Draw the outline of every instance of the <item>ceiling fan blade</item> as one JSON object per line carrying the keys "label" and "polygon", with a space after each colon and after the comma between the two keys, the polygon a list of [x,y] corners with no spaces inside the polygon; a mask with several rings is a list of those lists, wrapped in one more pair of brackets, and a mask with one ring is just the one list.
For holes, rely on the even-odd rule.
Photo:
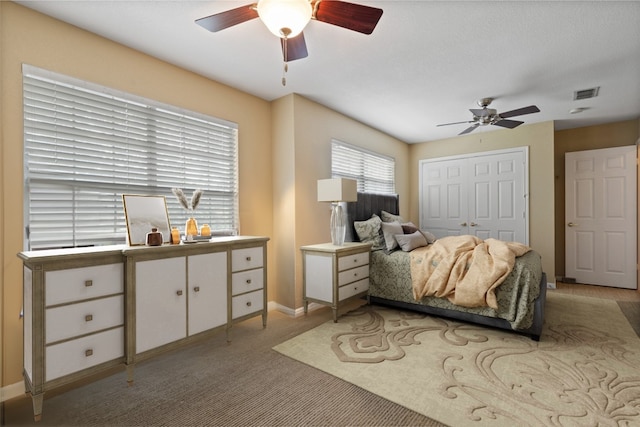
{"label": "ceiling fan blade", "polygon": [[492,124],[498,126],[499,126],[507,128],[512,129],[524,123],[525,122],[513,120],[507,120],[503,119],[495,123]]}
{"label": "ceiling fan blade", "polygon": [[436,127],[452,125],[468,123],[473,123],[473,121],[462,121],[460,122],[456,122],[441,124],[436,125]]}
{"label": "ceiling fan blade", "polygon": [[314,3],[315,12],[314,17],[316,20],[338,26],[365,34],[371,34],[375,28],[383,12],[382,9],[340,1],[332,0],[319,0]]}
{"label": "ceiling fan blade", "polygon": [[258,14],[254,4],[250,4],[206,17],[198,19],[195,22],[204,28],[212,32],[216,32],[258,17]]}
{"label": "ceiling fan blade", "polygon": [[476,124],[469,127],[458,134],[458,135],[462,135],[467,134],[471,132],[476,129],[479,125],[480,124]]}
{"label": "ceiling fan blade", "polygon": [[500,117],[505,118],[511,117],[528,114],[540,112],[539,108],[534,105],[530,105],[532,106],[524,107],[519,109],[513,110],[499,114]]}
{"label": "ceiling fan blade", "polygon": [[297,37],[285,39],[281,38],[281,45],[283,53],[284,62],[290,62],[299,59],[306,58],[308,55],[307,49],[305,41],[304,34],[300,33]]}

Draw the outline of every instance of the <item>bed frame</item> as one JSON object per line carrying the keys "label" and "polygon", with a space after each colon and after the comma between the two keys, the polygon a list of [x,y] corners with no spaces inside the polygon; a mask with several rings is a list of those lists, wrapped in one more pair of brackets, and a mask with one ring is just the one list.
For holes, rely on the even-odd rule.
{"label": "bed frame", "polygon": [[[534,341],[539,341],[543,329],[546,294],[546,275],[543,271],[540,284],[540,294],[534,304],[534,316],[532,326],[525,330],[513,329],[509,323],[504,319],[488,317],[476,314],[418,304],[409,303],[376,297],[368,297],[371,303],[395,307],[453,319],[511,331],[531,337]],[[381,210],[394,214],[399,214],[399,196],[386,194],[358,193],[358,201],[347,204],[348,227],[346,241],[359,241],[354,226],[354,221],[363,221],[369,219],[374,213],[381,217]]]}

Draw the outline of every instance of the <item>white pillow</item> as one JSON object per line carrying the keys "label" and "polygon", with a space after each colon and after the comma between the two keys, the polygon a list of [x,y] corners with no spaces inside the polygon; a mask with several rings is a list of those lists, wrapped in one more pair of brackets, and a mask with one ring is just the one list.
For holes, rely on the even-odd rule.
{"label": "white pillow", "polygon": [[374,213],[369,220],[363,221],[354,221],[354,227],[361,242],[368,243],[372,243],[372,250],[376,250],[383,249],[385,246],[384,238],[381,233],[381,219]]}
{"label": "white pillow", "polygon": [[402,223],[407,222],[399,215],[392,214],[386,211],[382,210],[381,213],[381,218],[383,222],[397,222]]}
{"label": "white pillow", "polygon": [[425,237],[419,230],[411,234],[401,234],[395,235],[396,240],[403,251],[408,252],[419,247],[427,246],[428,243]]}
{"label": "white pillow", "polygon": [[398,247],[398,243],[394,235],[403,234],[403,230],[402,226],[399,222],[393,221],[395,222],[382,222],[381,226],[385,242],[385,248],[387,252],[391,252]]}

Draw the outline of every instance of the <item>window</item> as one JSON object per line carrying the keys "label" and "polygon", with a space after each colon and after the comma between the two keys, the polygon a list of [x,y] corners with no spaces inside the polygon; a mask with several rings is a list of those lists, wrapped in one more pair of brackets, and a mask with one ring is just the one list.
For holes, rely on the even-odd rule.
{"label": "window", "polygon": [[237,124],[199,114],[25,65],[23,69],[25,205],[26,249],[117,244],[126,243],[126,228],[121,194],[165,195],[171,224],[183,230],[188,213],[178,203],[170,190],[174,187],[182,188],[189,197],[194,188],[202,189],[204,194],[194,215],[200,224],[208,223],[217,234],[234,234],[238,232]]}
{"label": "window", "polygon": [[358,180],[358,191],[372,193],[395,193],[395,159],[368,151],[358,147],[335,140],[332,140],[332,177],[337,178],[349,178]]}

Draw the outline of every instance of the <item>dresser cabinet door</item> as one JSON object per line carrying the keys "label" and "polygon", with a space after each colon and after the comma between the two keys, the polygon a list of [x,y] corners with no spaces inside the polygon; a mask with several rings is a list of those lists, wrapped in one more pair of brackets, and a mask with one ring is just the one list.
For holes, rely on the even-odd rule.
{"label": "dresser cabinet door", "polygon": [[188,285],[189,301],[188,334],[192,335],[225,324],[227,320],[227,251],[221,252],[188,256]]}
{"label": "dresser cabinet door", "polygon": [[142,261],[136,263],[135,279],[136,305],[136,353],[140,353],[180,339],[186,337],[187,326],[186,321],[187,296],[186,291],[186,257],[177,257],[156,260]]}

